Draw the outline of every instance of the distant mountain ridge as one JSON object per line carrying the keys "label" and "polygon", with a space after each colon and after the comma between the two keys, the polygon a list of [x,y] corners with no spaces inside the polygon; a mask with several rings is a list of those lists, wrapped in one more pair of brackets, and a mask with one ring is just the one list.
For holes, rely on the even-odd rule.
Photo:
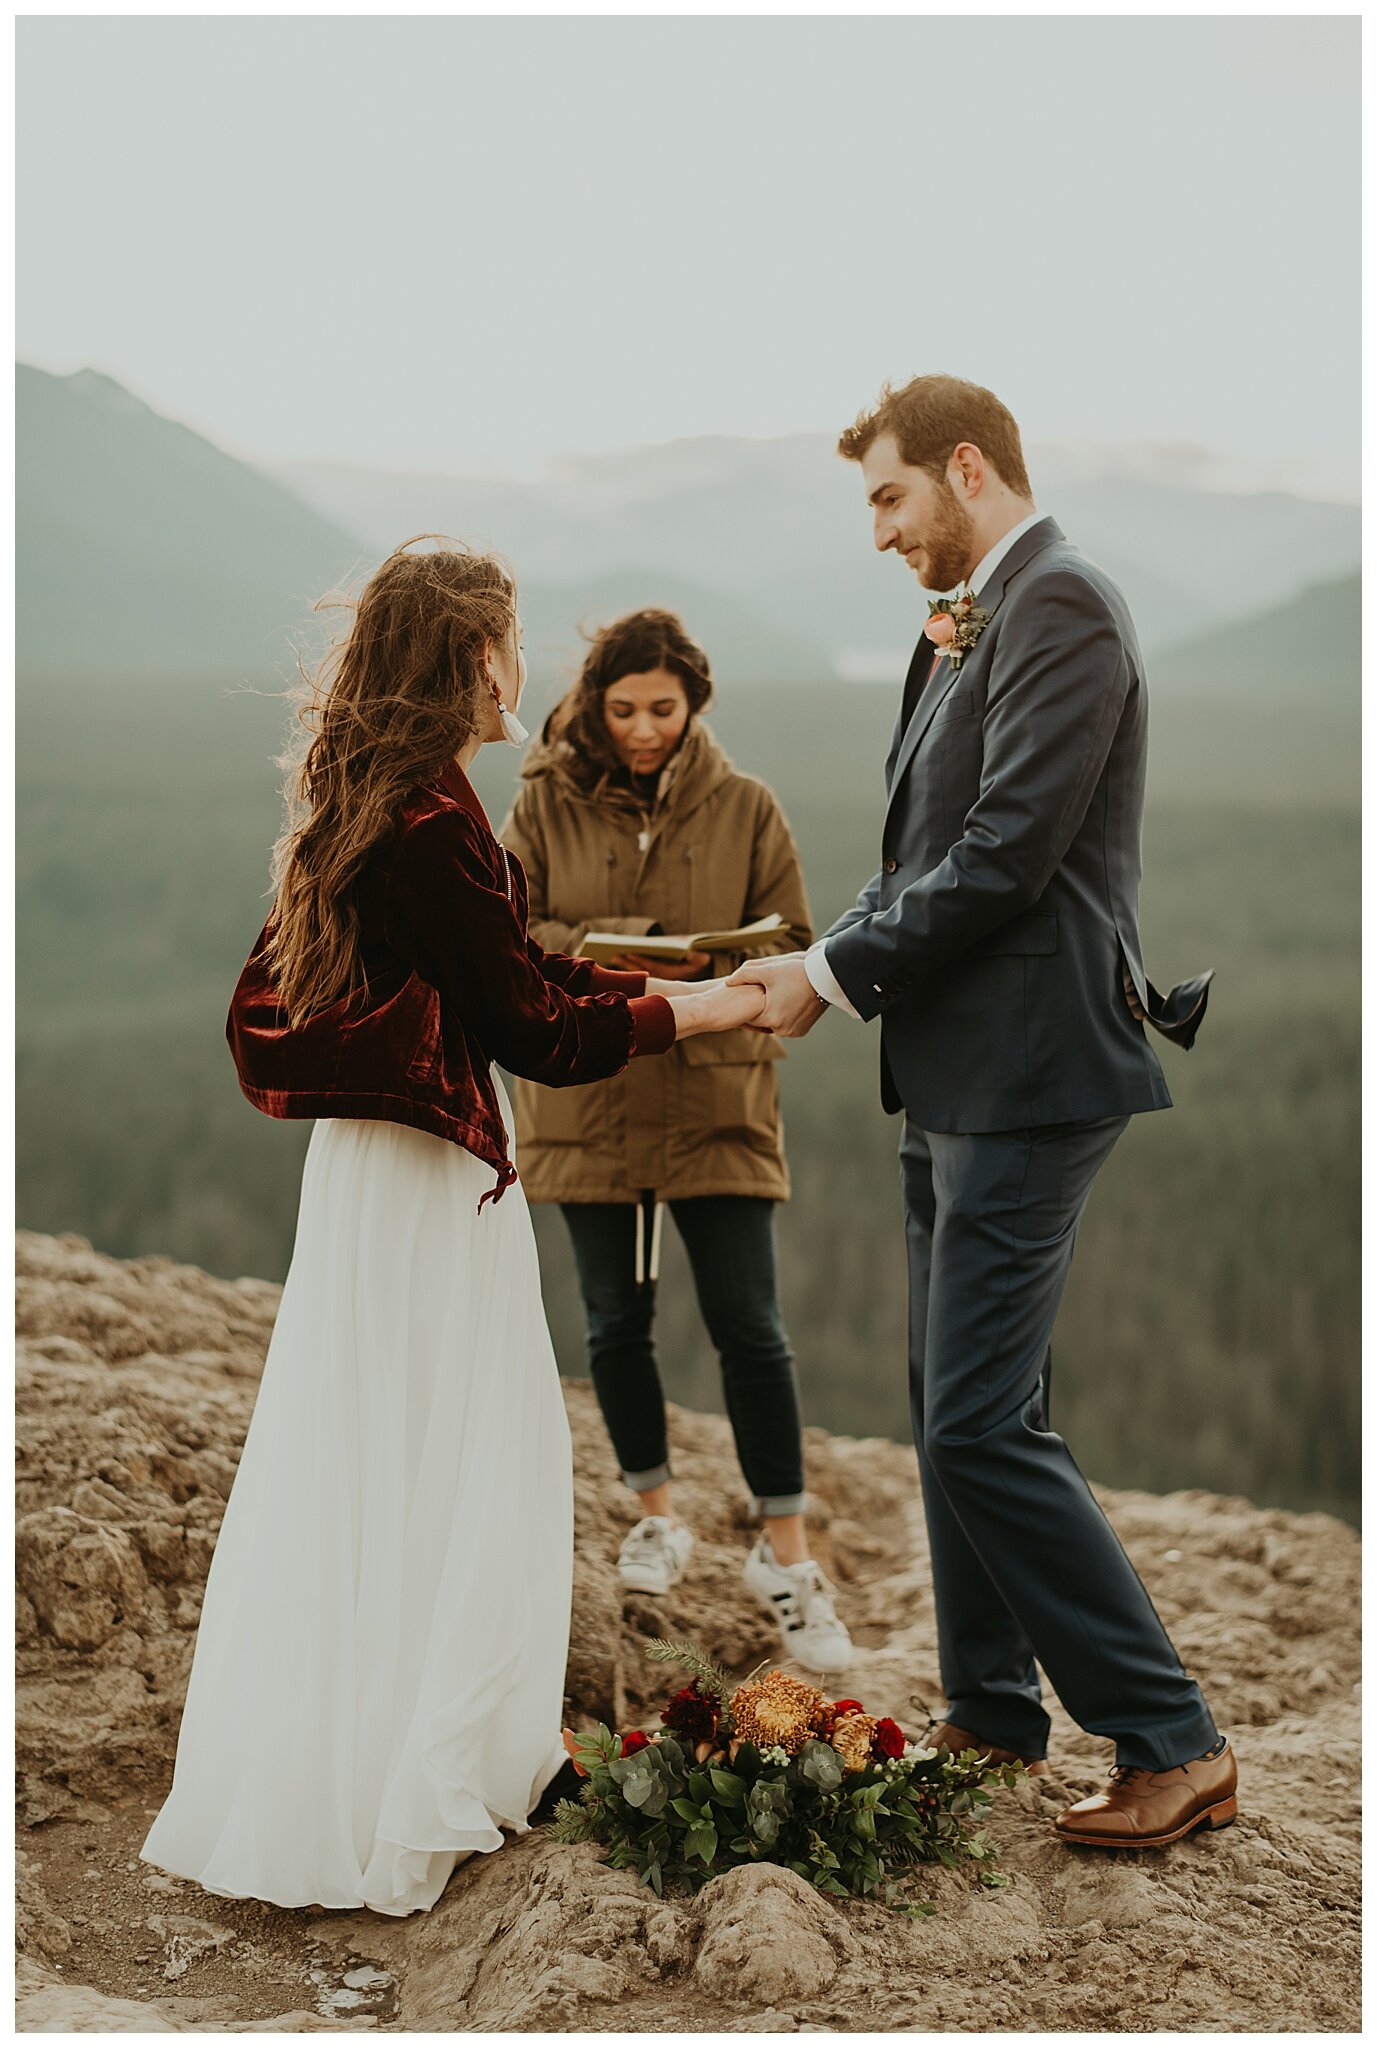
{"label": "distant mountain ridge", "polygon": [[1163,700],[1202,694],[1255,707],[1319,708],[1350,713],[1357,720],[1361,684],[1361,578],[1355,574],[1313,586],[1300,595],[1243,621],[1212,630],[1156,656],[1149,667],[1153,698]]}
{"label": "distant mountain ridge", "polygon": [[[356,582],[385,550],[416,531],[445,530],[501,549],[518,572],[531,669],[545,699],[578,667],[585,630],[637,605],[666,604],[680,610],[725,684],[877,679],[897,685],[927,612],[923,592],[899,562],[875,555],[856,475],[817,434],[754,442],[719,436],[560,462],[539,483],[380,473],[317,464],[264,475],[91,370],[60,378],[21,364],[16,371],[18,658],[21,675],[263,676],[290,667],[292,641],[318,637],[311,602],[346,580]],[[1176,487],[1061,456],[1043,502],[1074,540],[1121,582],[1135,610],[1155,692],[1249,693],[1281,706],[1318,691],[1346,707],[1357,668],[1357,508],[1270,492],[1241,495]],[[1301,595],[1324,577],[1329,595]]]}
{"label": "distant mountain ridge", "polygon": [[[856,470],[838,459],[827,435],[796,435],[762,442],[710,437],[596,456],[563,458],[539,481],[504,481],[438,474],[370,471],[337,464],[289,464],[273,472],[315,506],[381,545],[427,525],[489,541],[510,555],[525,577],[574,582],[627,568],[664,570],[730,593],[781,628],[819,644],[835,672],[859,679],[897,680],[926,615],[925,596],[900,562],[875,555]],[[1360,517],[1357,507],[1272,491],[1232,492],[1161,482],[1131,450],[1119,475],[1073,451],[1049,449],[1045,486],[1031,456],[1038,503],[1124,588],[1149,653],[1293,596],[1315,581],[1359,567]],[[1202,464],[1182,458],[1187,477],[1201,474]]]}
{"label": "distant mountain ridge", "polygon": [[[324,633],[310,615],[314,599],[366,573],[387,549],[435,522],[407,519],[380,539],[358,538],[349,521],[313,509],[285,484],[235,459],[190,429],[162,416],[110,379],[87,370],[65,378],[19,364],[16,386],[18,663],[24,675],[111,673],[164,677],[226,673],[256,676],[290,667],[294,641],[314,644]],[[528,656],[537,678],[557,678],[578,665],[584,647],[577,628],[653,602],[679,606],[723,673],[744,681],[827,676],[829,656],[806,635],[758,616],[746,598],[700,583],[683,570],[639,567],[634,559],[565,579],[520,577]]]}
{"label": "distant mountain ridge", "polygon": [[110,379],[88,370],[62,378],[19,364],[16,385],[17,659],[22,672],[80,672],[96,667],[158,675],[240,672],[258,674],[289,659],[286,632],[308,616],[312,600],[347,574],[364,552],[359,540],[276,481],[237,461],[194,432],[160,415]]}

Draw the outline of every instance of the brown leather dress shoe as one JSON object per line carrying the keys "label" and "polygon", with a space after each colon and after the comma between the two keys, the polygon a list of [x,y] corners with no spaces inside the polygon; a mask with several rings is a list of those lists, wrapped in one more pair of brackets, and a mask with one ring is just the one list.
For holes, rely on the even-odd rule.
{"label": "brown leather dress shoe", "polygon": [[1237,1774],[1234,1756],[1226,1741],[1218,1754],[1198,1758],[1168,1770],[1155,1771],[1116,1765],[1107,1790],[1080,1801],[1059,1815],[1054,1825],[1062,1839],[1072,1844],[1123,1849],[1139,1849],[1172,1843],[1203,1824],[1215,1829],[1229,1825],[1237,1815]]}
{"label": "brown leather dress shoe", "polygon": [[955,1755],[974,1748],[996,1766],[1016,1763],[1024,1765],[1030,1775],[1045,1775],[1048,1771],[1047,1759],[1032,1757],[991,1745],[971,1732],[948,1722],[930,1722],[924,1738],[925,1746],[939,1749],[945,1747]]}

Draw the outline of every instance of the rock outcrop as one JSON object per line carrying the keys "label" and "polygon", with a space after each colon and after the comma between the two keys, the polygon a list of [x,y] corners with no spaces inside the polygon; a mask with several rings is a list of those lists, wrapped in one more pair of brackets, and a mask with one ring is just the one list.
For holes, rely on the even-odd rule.
{"label": "rock outcrop", "polygon": [[[434,1912],[402,1922],[214,1898],[138,1862],[138,1847],[168,1783],[206,1570],[243,1441],[280,1291],[260,1281],[223,1282],[161,1258],[115,1262],[76,1239],[19,1235],[17,1480],[20,2031],[1326,2031],[1358,2026],[1359,1540],[1342,1523],[1205,1495],[1104,1494],[1106,1507],[1240,1755],[1242,1817],[1231,1830],[1125,1859],[1065,1850],[1050,1834],[1051,1814],[1102,1780],[1111,1758],[1054,1707],[1053,1773],[998,1796],[993,1823],[1010,1885],[984,1892],[960,1871],[925,1871],[919,1887],[938,1912],[915,1922],[872,1905],[827,1902],[791,1873],[764,1866],[714,1879],[697,1898],[657,1898],[595,1855],[530,1834],[460,1868]],[[672,1419],[680,1504],[700,1537],[691,1572],[666,1600],[623,1596],[611,1565],[633,1505],[618,1482],[589,1387],[566,1386],[575,1445],[578,1554],[568,1705],[574,1720],[650,1721],[665,1691],[664,1673],[643,1655],[649,1636],[685,1633],[741,1674],[774,1652],[770,1629],[739,1579],[751,1525],[725,1422],[679,1410]],[[941,1703],[925,1542],[912,1453],[901,1446],[806,1433],[818,1552],[835,1581],[861,1652],[846,1689],[916,1731]]]}

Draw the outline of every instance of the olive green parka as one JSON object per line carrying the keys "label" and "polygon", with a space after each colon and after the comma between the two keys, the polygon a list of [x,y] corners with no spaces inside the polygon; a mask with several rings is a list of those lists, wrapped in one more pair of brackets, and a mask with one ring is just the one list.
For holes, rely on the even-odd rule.
{"label": "olive green parka", "polygon": [[[625,932],[628,952],[652,927],[671,933],[734,929],[777,910],[785,924],[769,951],[793,951],[812,942],[811,919],[796,845],[776,798],[762,781],[736,770],[709,729],[694,717],[650,804],[630,788],[611,786],[594,798],[569,773],[567,744],[533,744],[513,807],[497,835],[526,869],[530,890],[530,933],[546,949],[574,953],[588,930]],[[555,1089],[516,1079],[517,1168],[528,1199],[537,1202],[631,1202],[650,1189],[661,1199],[728,1194],[787,1199],[789,1190],[775,1068],[785,1049],[774,1037],[744,1029],[689,1038],[662,1056],[636,1060],[611,1080]],[[719,971],[731,971],[745,955],[715,955]]]}

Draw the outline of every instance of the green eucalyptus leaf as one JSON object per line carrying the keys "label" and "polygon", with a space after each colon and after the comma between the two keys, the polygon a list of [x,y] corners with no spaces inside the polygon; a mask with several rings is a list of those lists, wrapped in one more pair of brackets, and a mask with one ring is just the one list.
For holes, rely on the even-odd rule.
{"label": "green eucalyptus leaf", "polygon": [[648,1770],[630,1773],[620,1784],[622,1795],[629,1805],[639,1810],[646,1808],[656,1789],[656,1777]]}
{"label": "green eucalyptus leaf", "polygon": [[752,1802],[748,1808],[749,1825],[752,1833],[758,1841],[768,1847],[773,1846],[778,1840],[782,1822],[780,1814],[770,1805],[758,1805]]}
{"label": "green eucalyptus leaf", "polygon": [[678,1740],[671,1733],[665,1733],[656,1744],[652,1745],[665,1767],[672,1775],[683,1776],[686,1769],[686,1759],[684,1750]]}
{"label": "green eucalyptus leaf", "polygon": [[799,1777],[826,1793],[835,1789],[841,1785],[843,1770],[841,1759],[831,1745],[814,1738],[804,1745],[796,1760],[796,1767]]}

